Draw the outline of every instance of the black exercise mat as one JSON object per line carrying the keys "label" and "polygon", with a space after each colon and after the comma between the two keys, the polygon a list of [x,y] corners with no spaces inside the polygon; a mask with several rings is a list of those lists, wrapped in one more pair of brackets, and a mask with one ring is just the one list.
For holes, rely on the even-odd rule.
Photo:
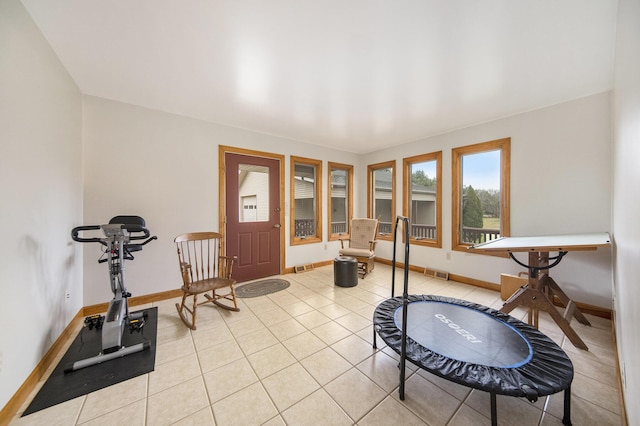
{"label": "black exercise mat", "polygon": [[75,371],[64,374],[65,365],[96,355],[101,351],[101,331],[95,329],[89,330],[86,326],[82,329],[57,366],[24,413],[23,416],[121,382],[150,372],[154,370],[156,348],[157,326],[157,307],[138,312],[146,312],[148,316],[141,331],[130,333],[129,329],[125,327],[122,342],[124,346],[129,346],[144,342],[150,342],[149,349],[104,362]]}

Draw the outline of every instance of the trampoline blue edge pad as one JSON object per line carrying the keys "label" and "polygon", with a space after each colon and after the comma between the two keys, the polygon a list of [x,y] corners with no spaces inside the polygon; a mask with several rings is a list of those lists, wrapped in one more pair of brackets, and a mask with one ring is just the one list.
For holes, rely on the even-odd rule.
{"label": "trampoline blue edge pad", "polygon": [[[409,295],[407,299],[409,318],[406,348],[406,359],[416,365],[447,380],[469,387],[497,394],[529,398],[550,395],[568,389],[573,379],[573,366],[567,355],[555,342],[533,327],[500,311],[472,302],[432,295]],[[374,313],[374,329],[387,345],[397,353],[401,352],[402,297],[394,297],[379,304]]]}

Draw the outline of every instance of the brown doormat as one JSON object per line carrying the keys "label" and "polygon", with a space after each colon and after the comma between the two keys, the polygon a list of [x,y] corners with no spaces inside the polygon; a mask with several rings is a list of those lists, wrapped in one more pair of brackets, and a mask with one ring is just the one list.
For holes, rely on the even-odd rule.
{"label": "brown doormat", "polygon": [[291,285],[288,281],[281,279],[266,279],[241,285],[235,288],[236,296],[240,298],[250,298],[257,297],[277,292],[287,288]]}

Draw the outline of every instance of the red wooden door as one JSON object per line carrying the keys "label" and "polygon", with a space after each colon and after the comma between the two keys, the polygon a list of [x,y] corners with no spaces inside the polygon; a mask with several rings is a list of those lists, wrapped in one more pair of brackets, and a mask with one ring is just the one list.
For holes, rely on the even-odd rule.
{"label": "red wooden door", "polygon": [[281,208],[280,203],[280,159],[259,157],[227,152],[225,157],[226,201],[226,255],[238,257],[233,269],[233,278],[241,282],[280,274],[280,258],[281,254],[280,229]]}

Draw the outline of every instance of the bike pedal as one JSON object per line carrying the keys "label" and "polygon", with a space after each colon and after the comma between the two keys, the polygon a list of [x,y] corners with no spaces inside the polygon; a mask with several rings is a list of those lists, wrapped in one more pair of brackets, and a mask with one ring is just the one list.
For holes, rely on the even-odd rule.
{"label": "bike pedal", "polygon": [[140,332],[143,327],[145,322],[143,317],[142,319],[137,319],[129,321],[129,327],[130,333],[131,333],[135,332],[133,331]]}
{"label": "bike pedal", "polygon": [[91,330],[95,327],[97,330],[101,329],[104,322],[104,316],[97,314],[99,315],[93,315],[85,318],[84,322],[84,326],[89,328]]}

